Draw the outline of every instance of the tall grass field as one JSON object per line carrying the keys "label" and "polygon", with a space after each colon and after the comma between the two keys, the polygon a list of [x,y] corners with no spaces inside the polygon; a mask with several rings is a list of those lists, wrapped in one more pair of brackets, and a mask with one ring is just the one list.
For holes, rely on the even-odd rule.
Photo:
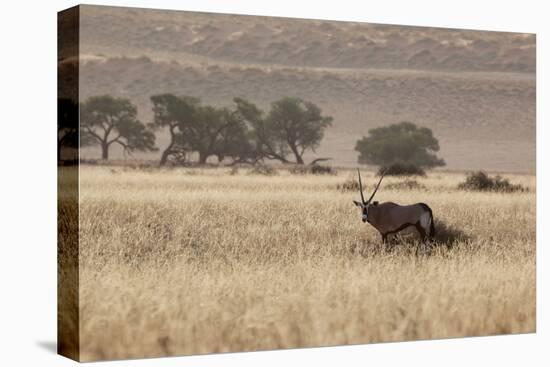
{"label": "tall grass field", "polygon": [[[512,193],[459,191],[458,184],[467,177],[463,173],[431,172],[427,178],[414,178],[419,185],[402,184],[405,178],[385,177],[375,200],[410,204],[423,201],[433,209],[437,234],[432,249],[420,245],[414,234],[398,236],[386,247],[374,228],[362,222],[360,211],[351,201],[359,199],[359,192],[342,184],[356,180],[356,171],[340,169],[333,175],[294,174],[281,167],[270,175],[256,173],[246,168],[181,168],[167,169],[85,165],[80,168],[80,295],[80,339],[82,360],[130,358],[354,344],[535,332],[535,176],[526,175],[505,175],[511,182],[523,185],[529,190]],[[363,171],[363,182],[368,196],[378,180],[372,172]]]}

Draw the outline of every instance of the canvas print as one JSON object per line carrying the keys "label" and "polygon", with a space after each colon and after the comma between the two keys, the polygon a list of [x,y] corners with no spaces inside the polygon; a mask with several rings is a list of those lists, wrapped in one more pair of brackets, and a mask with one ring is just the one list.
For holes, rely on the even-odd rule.
{"label": "canvas print", "polygon": [[146,9],[84,5],[59,12],[58,105],[58,279],[58,346],[60,354],[82,361],[267,350],[524,333],[535,332],[536,189],[535,166],[536,84],[536,36],[532,34]]}

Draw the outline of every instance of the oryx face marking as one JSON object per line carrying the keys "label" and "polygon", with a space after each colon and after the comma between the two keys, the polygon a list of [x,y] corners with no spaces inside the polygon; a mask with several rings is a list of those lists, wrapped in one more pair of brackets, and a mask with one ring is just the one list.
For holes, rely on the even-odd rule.
{"label": "oryx face marking", "polygon": [[364,223],[368,221],[368,206],[364,206],[362,212],[362,220]]}
{"label": "oryx face marking", "polygon": [[356,201],[354,201],[355,205],[359,207],[361,210],[362,219],[363,223],[366,223],[368,220],[368,213],[370,204],[368,205],[366,205],[360,202]]}

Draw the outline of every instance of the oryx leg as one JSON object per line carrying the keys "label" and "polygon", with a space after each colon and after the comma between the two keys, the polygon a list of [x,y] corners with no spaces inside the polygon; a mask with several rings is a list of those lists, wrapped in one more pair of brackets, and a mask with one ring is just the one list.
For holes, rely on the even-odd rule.
{"label": "oryx leg", "polygon": [[415,226],[420,235],[423,242],[425,242],[427,238],[426,231],[421,224],[420,222],[421,221],[417,222]]}
{"label": "oryx leg", "polygon": [[388,241],[388,233],[381,233],[382,239],[382,243],[385,250],[387,252],[391,251],[393,248],[393,247]]}

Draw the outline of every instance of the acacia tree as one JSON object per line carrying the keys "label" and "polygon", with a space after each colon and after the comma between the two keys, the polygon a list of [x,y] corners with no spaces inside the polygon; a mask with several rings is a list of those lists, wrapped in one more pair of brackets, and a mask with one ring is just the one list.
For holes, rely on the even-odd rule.
{"label": "acacia tree", "polygon": [[[58,98],[58,148],[58,162],[62,159],[62,152],[67,151],[67,148],[75,149],[93,144],[93,141],[88,133],[84,130],[79,131],[79,106],[75,101],[69,98]],[[73,159],[77,159],[76,150],[75,153],[69,154]]]}
{"label": "acacia tree", "polygon": [[71,99],[67,98],[60,98],[58,101],[58,137],[57,154],[58,160],[60,162],[62,149],[70,148],[77,149],[79,140],[78,127],[78,104]]}
{"label": "acacia tree", "polygon": [[397,163],[404,163],[427,168],[446,165],[444,160],[437,157],[435,153],[440,150],[438,141],[434,136],[430,129],[423,127],[418,127],[414,124],[410,122],[402,122],[397,124],[393,124],[389,126],[376,128],[369,130],[369,136],[365,137],[357,141],[355,148],[359,153],[358,163],[386,166]]}
{"label": "acacia tree", "polygon": [[170,140],[168,145],[161,156],[160,165],[165,165],[170,156],[177,158],[195,151],[198,155],[198,163],[204,164],[210,156],[215,155],[221,162],[225,157],[229,157],[238,162],[250,153],[248,138],[250,133],[243,118],[237,112],[237,108],[218,108],[206,105],[201,105],[199,99],[185,96],[181,97],[170,94],[163,94],[150,97],[153,104],[154,121],[152,125],[156,128],[167,128],[170,135]]}
{"label": "acacia tree", "polygon": [[182,134],[185,125],[191,124],[195,114],[196,109],[200,102],[197,98],[185,96],[183,97],[178,97],[172,94],[152,95],[151,100],[153,104],[154,121],[152,125],[155,129],[163,128],[167,128],[170,135],[170,140],[168,145],[162,153],[159,165],[165,165],[171,156],[178,157],[185,154],[191,147],[186,147]]}
{"label": "acacia tree", "polygon": [[137,109],[129,100],[121,98],[117,98],[107,95],[91,97],[82,104],[81,109],[81,131],[89,135],[92,142],[101,146],[102,154],[102,159],[107,160],[109,157],[109,149],[113,144],[117,144],[121,146],[126,154],[135,151],[153,151],[157,149],[154,147],[155,135],[146,126],[137,119]]}
{"label": "acacia tree", "polygon": [[219,163],[228,157],[232,160],[231,164],[242,163],[256,163],[264,159],[276,159],[285,163],[291,163],[287,156],[294,154],[296,163],[303,164],[302,156],[306,150],[310,149],[314,151],[321,141],[326,127],[330,125],[332,118],[323,116],[320,109],[312,103],[293,98],[285,98],[272,104],[272,109],[267,117],[255,104],[241,98],[234,98],[234,106],[219,108],[200,104],[200,100],[190,97],[178,97],[171,94],[162,94],[150,97],[153,104],[154,121],[152,125],[156,128],[168,128],[170,135],[170,142],[161,157],[160,164],[165,164],[171,155],[176,157],[195,151],[198,155],[198,163],[203,164],[213,155],[217,156]]}
{"label": "acacia tree", "polygon": [[229,112],[224,109],[219,109],[212,106],[204,105],[197,105],[195,109],[192,120],[179,124],[182,131],[182,138],[185,145],[189,146],[191,150],[197,152],[199,156],[198,163],[205,164],[208,158],[217,153],[217,146],[220,136],[224,129],[228,126],[228,122],[226,114]]}
{"label": "acacia tree", "polygon": [[218,158],[221,162],[226,156],[232,159],[231,164],[243,163],[254,164],[261,160],[266,156],[258,135],[258,126],[260,126],[263,120],[263,112],[254,104],[243,98],[233,98],[234,104],[230,110],[226,108],[226,116],[227,126],[221,133],[218,148],[220,151]]}
{"label": "acacia tree", "polygon": [[287,156],[290,154],[294,155],[295,163],[300,164],[304,164],[303,155],[307,150],[315,151],[323,137],[325,129],[331,125],[332,117],[328,116],[323,116],[320,108],[313,103],[297,98],[286,97],[272,103],[270,111],[264,122],[257,126],[257,132],[266,151],[266,156],[270,158],[277,159],[284,163],[289,163]]}

